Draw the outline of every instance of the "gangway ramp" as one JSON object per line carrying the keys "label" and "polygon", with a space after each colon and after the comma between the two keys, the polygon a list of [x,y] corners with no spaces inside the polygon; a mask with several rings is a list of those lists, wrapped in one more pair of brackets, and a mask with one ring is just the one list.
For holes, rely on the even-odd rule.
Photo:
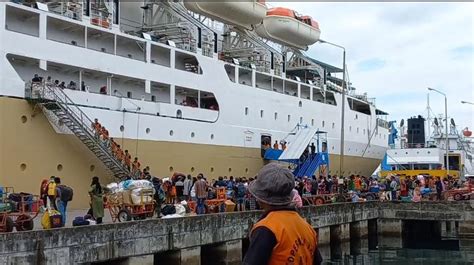
{"label": "gangway ramp", "polygon": [[295,134],[288,136],[287,147],[280,156],[278,160],[296,160],[300,158],[304,151],[308,146],[315,135],[317,131],[317,128],[306,126],[300,126]]}

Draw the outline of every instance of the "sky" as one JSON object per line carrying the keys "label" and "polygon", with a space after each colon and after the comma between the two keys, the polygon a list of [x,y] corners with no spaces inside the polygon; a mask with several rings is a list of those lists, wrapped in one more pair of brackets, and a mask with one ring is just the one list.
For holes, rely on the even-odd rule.
{"label": "sky", "polygon": [[[434,88],[446,93],[448,98],[448,117],[453,117],[460,131],[466,127],[474,130],[474,105],[461,104],[461,100],[474,102],[474,3],[389,3],[377,2],[373,3],[303,2],[266,2],[272,7],[280,6],[289,7],[304,15],[310,15],[319,23],[321,30],[321,39],[339,44],[345,47],[347,52],[347,64],[350,81],[360,94],[367,92],[369,97],[375,97],[377,107],[389,113],[389,120],[399,121],[420,114],[426,117],[428,87]],[[342,50],[325,44],[316,43],[305,53],[312,57],[342,68]],[[430,92],[430,105],[434,114],[444,116],[444,96]]]}

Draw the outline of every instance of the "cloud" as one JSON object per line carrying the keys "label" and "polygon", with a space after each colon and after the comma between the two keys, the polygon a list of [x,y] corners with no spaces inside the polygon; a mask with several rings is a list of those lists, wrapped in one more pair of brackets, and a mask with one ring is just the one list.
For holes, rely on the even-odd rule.
{"label": "cloud", "polygon": [[[418,114],[425,115],[426,109],[427,87],[432,87],[445,92],[448,96],[448,114],[455,119],[460,128],[469,127],[474,128],[474,109],[472,105],[460,104],[461,100],[474,102],[474,3],[393,3],[375,2],[371,3],[307,2],[273,2],[272,6],[284,6],[294,9],[303,14],[313,16],[319,23],[322,31],[321,38],[344,46],[347,51],[347,62],[350,80],[357,88],[356,92],[361,94],[367,92],[370,97],[376,97],[377,107],[390,113],[390,119],[396,120],[405,119]],[[342,51],[324,44],[315,44],[305,53],[319,60],[338,66],[342,66]],[[444,114],[444,98],[437,94],[430,93],[431,107],[436,114]]]}

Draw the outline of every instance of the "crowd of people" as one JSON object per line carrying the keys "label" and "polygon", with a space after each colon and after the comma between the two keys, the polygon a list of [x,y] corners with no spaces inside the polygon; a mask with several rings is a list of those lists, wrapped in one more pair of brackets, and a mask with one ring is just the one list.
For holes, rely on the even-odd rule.
{"label": "crowd of people", "polygon": [[123,166],[127,168],[130,173],[130,178],[135,179],[144,179],[151,180],[150,167],[146,166],[142,171],[141,164],[137,156],[132,160],[131,155],[128,150],[123,150],[120,144],[115,141],[113,137],[109,137],[109,133],[105,126],[102,125],[98,120],[99,119],[95,119],[91,126],[94,132],[96,138],[100,140],[100,143],[108,149]]}
{"label": "crowd of people", "polygon": [[[34,76],[31,80],[32,84],[41,84],[43,83],[47,85],[51,85],[61,89],[80,90],[80,91],[89,92],[89,87],[90,86],[86,85],[85,81],[81,81],[79,86],[76,82],[75,82],[71,80],[67,85],[65,81],[61,81],[57,79],[53,80],[51,76],[47,76],[47,78],[45,79],[37,74],[34,74]],[[102,86],[99,90],[100,95],[101,94],[107,94],[107,88],[106,86]]]}

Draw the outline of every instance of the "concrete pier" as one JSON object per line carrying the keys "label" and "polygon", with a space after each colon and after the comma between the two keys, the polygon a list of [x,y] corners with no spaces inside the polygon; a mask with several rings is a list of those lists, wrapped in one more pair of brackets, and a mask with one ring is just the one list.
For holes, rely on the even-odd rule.
{"label": "concrete pier", "polygon": [[203,246],[202,249],[202,263],[208,265],[237,265],[242,263],[242,240],[234,240],[218,244]]}
{"label": "concrete pier", "polygon": [[386,219],[380,219],[376,222],[378,222],[378,246],[385,248],[402,248],[402,220]]}
{"label": "concrete pier", "polygon": [[[0,264],[88,264],[100,262],[104,264],[136,264],[144,256],[153,257],[154,264],[201,264],[211,262],[218,264],[239,264],[246,247],[249,231],[261,215],[260,211],[250,211],[221,214],[217,214],[169,219],[153,219],[120,223],[47,230],[38,230],[26,232],[0,234]],[[320,250],[326,260],[332,257],[344,258],[345,255],[365,251],[365,246],[372,245],[377,241],[380,247],[402,247],[402,222],[421,223],[426,222],[432,224],[435,229],[440,222],[450,222],[450,229],[458,223],[460,235],[474,235],[474,207],[468,202],[432,202],[410,203],[367,202],[365,203],[346,203],[307,207],[300,210],[300,214],[317,230]],[[367,238],[368,234],[369,242],[357,241],[356,238]],[[380,235],[375,240],[371,238],[373,233]],[[441,224],[438,232],[441,236]],[[360,242],[358,247],[354,242]]]}

